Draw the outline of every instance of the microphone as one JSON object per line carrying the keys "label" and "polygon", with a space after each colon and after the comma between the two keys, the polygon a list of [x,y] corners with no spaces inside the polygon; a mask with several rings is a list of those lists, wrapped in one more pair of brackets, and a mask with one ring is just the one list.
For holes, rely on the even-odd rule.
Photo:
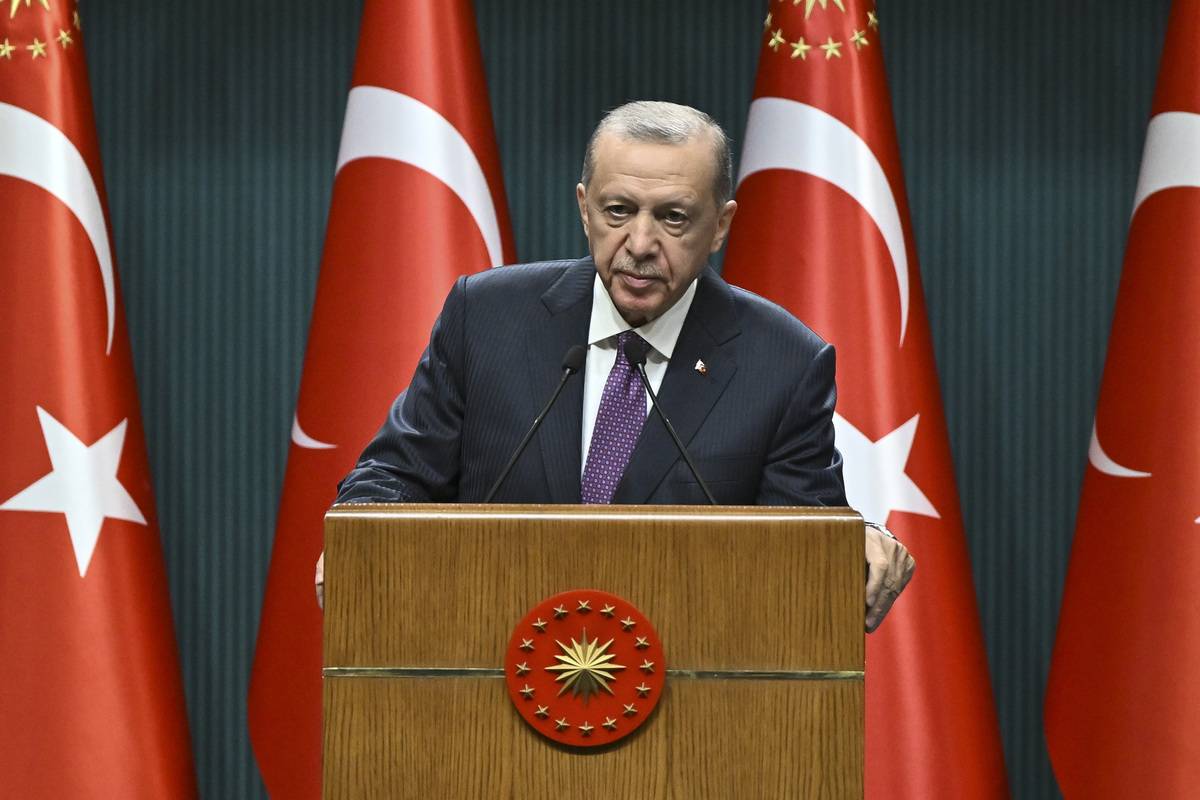
{"label": "microphone", "polygon": [[490,502],[510,473],[516,462],[527,446],[561,393],[570,376],[579,371],[583,365],[587,355],[587,347],[583,345],[573,345],[567,350],[562,362],[562,376],[550,399],[538,415],[483,500],[484,504]]}
{"label": "microphone", "polygon": [[624,344],[623,350],[627,360],[637,371],[656,411],[663,422],[671,438],[711,505],[719,505],[700,475],[689,454],[658,402],[645,370],[645,363],[649,344],[639,337],[635,336],[628,339]]}

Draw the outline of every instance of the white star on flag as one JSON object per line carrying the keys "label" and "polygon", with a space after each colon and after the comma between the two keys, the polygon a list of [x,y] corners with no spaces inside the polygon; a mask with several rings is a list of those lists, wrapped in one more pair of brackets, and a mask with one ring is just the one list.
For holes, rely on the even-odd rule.
{"label": "white star on flag", "polygon": [[843,471],[848,502],[865,520],[885,524],[891,511],[909,512],[936,518],[941,517],[926,496],[904,470],[910,454],[919,419],[919,413],[877,441],[873,441],[840,415],[834,413],[835,442],[844,459]]}
{"label": "white star on flag", "polygon": [[126,418],[92,445],[86,445],[60,422],[39,406],[37,410],[46,446],[52,465],[52,471],[0,505],[2,510],[61,513],[65,516],[80,575],[86,575],[105,517],[145,524],[146,520],[133,499],[116,477],[123,447],[127,423]]}

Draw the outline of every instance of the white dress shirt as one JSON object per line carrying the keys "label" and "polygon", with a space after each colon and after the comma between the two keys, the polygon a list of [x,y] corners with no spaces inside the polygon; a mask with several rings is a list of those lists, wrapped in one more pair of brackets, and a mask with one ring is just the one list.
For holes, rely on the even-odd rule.
{"label": "white dress shirt", "polygon": [[[633,328],[619,313],[597,274],[594,280],[592,309],[588,337],[588,352],[584,370],[584,387],[582,425],[582,446],[581,469],[586,466],[590,443],[604,387],[617,355],[617,335]],[[659,317],[635,329],[638,334],[650,345],[646,362],[647,377],[657,396],[684,321],[694,298],[697,284],[695,279],[676,303]],[[648,417],[651,409],[650,397],[646,395]]]}

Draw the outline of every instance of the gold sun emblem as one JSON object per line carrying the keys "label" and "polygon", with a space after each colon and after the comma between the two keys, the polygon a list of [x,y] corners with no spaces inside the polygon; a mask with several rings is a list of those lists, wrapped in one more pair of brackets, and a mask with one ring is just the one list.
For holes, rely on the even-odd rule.
{"label": "gold sun emblem", "polygon": [[585,628],[578,643],[572,638],[569,646],[555,640],[563,652],[554,657],[561,663],[545,669],[559,674],[555,681],[564,683],[558,694],[562,695],[570,688],[573,697],[581,697],[585,704],[593,694],[597,694],[602,690],[613,695],[609,683],[615,679],[613,672],[626,669],[623,665],[611,663],[616,654],[606,652],[612,643],[612,639],[600,646],[595,640],[588,641]]}
{"label": "gold sun emblem", "polygon": [[[10,19],[14,18],[17,11],[21,4],[22,0],[11,0],[10,15]],[[48,0],[38,0],[38,2],[44,10],[49,10]],[[25,7],[31,7],[31,0],[24,0]]]}
{"label": "gold sun emblem", "polygon": [[[823,10],[827,10],[829,0],[804,0],[805,4],[805,19],[809,17],[814,7],[818,4]],[[834,5],[845,14],[845,8],[843,4],[843,0],[833,0]],[[794,5],[799,3],[801,0],[794,0]]]}

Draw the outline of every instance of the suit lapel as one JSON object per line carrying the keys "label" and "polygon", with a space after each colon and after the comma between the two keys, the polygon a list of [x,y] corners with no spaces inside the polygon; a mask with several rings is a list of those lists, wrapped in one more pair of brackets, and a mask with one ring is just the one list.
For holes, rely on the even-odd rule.
{"label": "suit lapel", "polygon": [[[692,440],[738,368],[729,343],[739,332],[733,294],[729,286],[708,267],[701,279],[658,394],[658,400],[685,445]],[[625,473],[614,494],[613,503],[645,503],[680,456],[662,421],[655,412],[650,411]],[[707,370],[703,375],[695,367],[698,360],[703,360]]]}
{"label": "suit lapel", "polygon": [[[529,373],[530,421],[541,410],[560,380],[562,359],[568,347],[574,344],[586,344],[591,308],[591,296],[595,269],[589,257],[569,267],[541,298],[549,314],[548,319],[541,320],[526,332],[527,362]],[[548,415],[536,437],[545,469],[550,503],[579,503],[580,494],[583,376],[582,371],[569,379],[554,407]]]}

